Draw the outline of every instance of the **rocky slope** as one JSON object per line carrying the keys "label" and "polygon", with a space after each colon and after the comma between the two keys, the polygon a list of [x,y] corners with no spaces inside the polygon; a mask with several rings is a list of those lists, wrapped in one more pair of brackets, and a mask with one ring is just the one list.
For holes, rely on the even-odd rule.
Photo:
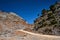
{"label": "rocky slope", "polygon": [[[60,28],[59,24],[60,26],[59,20],[60,22],[60,3],[56,3],[56,4],[51,6],[50,9],[51,10],[45,10],[45,8],[42,12],[42,16],[41,17],[39,16],[35,21],[34,26],[32,23],[32,25],[27,23],[24,19],[12,12],[4,12],[0,11],[0,40],[60,40],[60,36],[51,36],[54,35],[60,35]],[[49,35],[41,35],[43,34],[51,34]],[[40,33],[41,34],[36,34],[38,33]],[[37,32],[37,33],[36,33],[36,32]]]}
{"label": "rocky slope", "polygon": [[12,12],[8,12],[10,13],[0,11],[0,36],[2,36],[2,35],[7,37],[8,36],[13,36],[14,34],[13,33],[17,30],[23,29],[24,30],[29,29],[30,31],[29,27],[30,29],[32,25],[29,24],[24,20],[20,17],[14,13]]}
{"label": "rocky slope", "polygon": [[60,2],[57,2],[53,5],[51,5],[49,10],[43,9],[42,12],[42,16],[40,16],[33,22],[35,22],[34,25],[34,29],[32,29],[36,32],[44,34],[53,35],[60,35]]}

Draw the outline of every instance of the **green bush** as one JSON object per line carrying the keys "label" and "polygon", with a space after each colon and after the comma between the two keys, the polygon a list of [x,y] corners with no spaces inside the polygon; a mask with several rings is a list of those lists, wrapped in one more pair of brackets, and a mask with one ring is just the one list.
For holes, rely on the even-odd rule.
{"label": "green bush", "polygon": [[54,12],[56,8],[55,9],[55,5],[51,5],[50,8],[51,11]]}
{"label": "green bush", "polygon": [[45,34],[52,34],[52,30],[47,28],[44,30]]}
{"label": "green bush", "polygon": [[57,23],[57,21],[53,20],[51,21],[51,25],[53,25]]}
{"label": "green bush", "polygon": [[54,16],[51,12],[49,15],[48,13],[48,17],[47,20],[54,19],[56,18]]}
{"label": "green bush", "polygon": [[48,23],[44,23],[43,26],[46,26],[47,24]]}
{"label": "green bush", "polygon": [[43,22],[45,22],[44,18],[42,21]]}

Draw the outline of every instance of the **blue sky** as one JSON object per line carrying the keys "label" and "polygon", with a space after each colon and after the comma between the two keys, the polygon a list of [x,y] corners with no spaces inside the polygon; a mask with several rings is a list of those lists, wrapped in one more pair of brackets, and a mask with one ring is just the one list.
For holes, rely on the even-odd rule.
{"label": "blue sky", "polygon": [[41,10],[45,8],[45,9],[49,9],[49,7],[50,5],[55,3],[57,0],[0,0],[0,10],[3,10],[9,12],[14,12],[18,15],[20,16],[30,24],[32,24],[37,17],[38,17],[37,14],[39,13],[41,16]]}

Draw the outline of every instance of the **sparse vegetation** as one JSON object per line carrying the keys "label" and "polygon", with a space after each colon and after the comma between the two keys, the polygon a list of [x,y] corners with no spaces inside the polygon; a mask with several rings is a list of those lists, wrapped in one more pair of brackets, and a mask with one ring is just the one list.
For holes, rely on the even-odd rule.
{"label": "sparse vegetation", "polygon": [[54,5],[52,5],[51,4],[50,9],[54,14],[55,9],[56,9]]}
{"label": "sparse vegetation", "polygon": [[51,25],[57,24],[57,21],[53,20],[51,21]]}
{"label": "sparse vegetation", "polygon": [[[58,27],[60,27],[59,24],[60,24],[59,21],[60,19],[56,20],[56,17],[59,18],[59,16],[56,16],[57,13],[59,15],[58,13],[60,11],[59,8],[60,8],[60,6],[57,6],[57,3],[55,5],[52,5],[50,6],[50,10],[43,9],[42,11],[41,19],[40,18],[38,18],[39,20],[43,20],[39,22],[39,21],[37,21],[35,20],[35,23],[38,22],[35,26],[37,30],[36,30],[38,32],[39,29],[42,29],[39,32],[41,31],[43,34],[50,34],[53,35],[52,33],[57,32],[57,31],[54,31],[54,32],[52,30],[58,30]],[[47,15],[47,17],[44,16]],[[57,34],[54,34],[54,35],[57,35]],[[56,9],[56,7],[58,8]],[[56,28],[56,29],[53,28]],[[45,29],[43,30],[43,29]],[[59,34],[60,35],[60,33]],[[56,11],[57,10],[57,11]],[[59,10],[59,11],[58,10]],[[46,23],[45,22],[46,22]],[[35,29],[35,28],[34,28]],[[59,31],[60,31],[60,30]]]}
{"label": "sparse vegetation", "polygon": [[45,35],[46,34],[50,34],[51,36],[52,30],[47,28],[44,30]]}

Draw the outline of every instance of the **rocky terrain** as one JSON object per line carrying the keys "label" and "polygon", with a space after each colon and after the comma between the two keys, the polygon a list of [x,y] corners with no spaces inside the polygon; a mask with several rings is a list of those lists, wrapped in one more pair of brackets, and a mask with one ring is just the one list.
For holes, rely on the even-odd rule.
{"label": "rocky terrain", "polygon": [[60,2],[56,2],[55,4],[51,5],[49,10],[43,9],[42,12],[42,16],[39,16],[34,22],[34,29],[33,30],[38,33],[46,34],[51,35],[60,35]]}
{"label": "rocky terrain", "polygon": [[[28,24],[23,18],[19,16],[15,13],[11,12],[6,12],[0,11],[0,40],[60,40],[60,36],[56,36],[56,35],[60,35],[60,28],[59,24],[60,26],[59,20],[60,22],[60,15],[59,17],[60,11],[60,3],[57,3],[53,5],[50,7],[50,10],[45,10],[45,8],[42,12],[42,16],[41,17],[39,16],[34,22],[34,24]],[[47,35],[44,34],[49,34]],[[54,35],[54,36],[53,37],[53,35]]]}
{"label": "rocky terrain", "polygon": [[60,40],[60,36],[56,36],[48,35],[37,34],[32,32],[30,32],[23,30],[18,30],[14,32],[15,35],[10,37],[0,36],[0,40]]}
{"label": "rocky terrain", "polygon": [[13,36],[14,34],[12,33],[16,30],[24,29],[24,30],[28,29],[33,25],[27,24],[27,22],[17,15],[15,13],[11,12],[10,13],[4,12],[1,11],[0,14],[0,36],[3,36],[1,35],[6,36]]}

